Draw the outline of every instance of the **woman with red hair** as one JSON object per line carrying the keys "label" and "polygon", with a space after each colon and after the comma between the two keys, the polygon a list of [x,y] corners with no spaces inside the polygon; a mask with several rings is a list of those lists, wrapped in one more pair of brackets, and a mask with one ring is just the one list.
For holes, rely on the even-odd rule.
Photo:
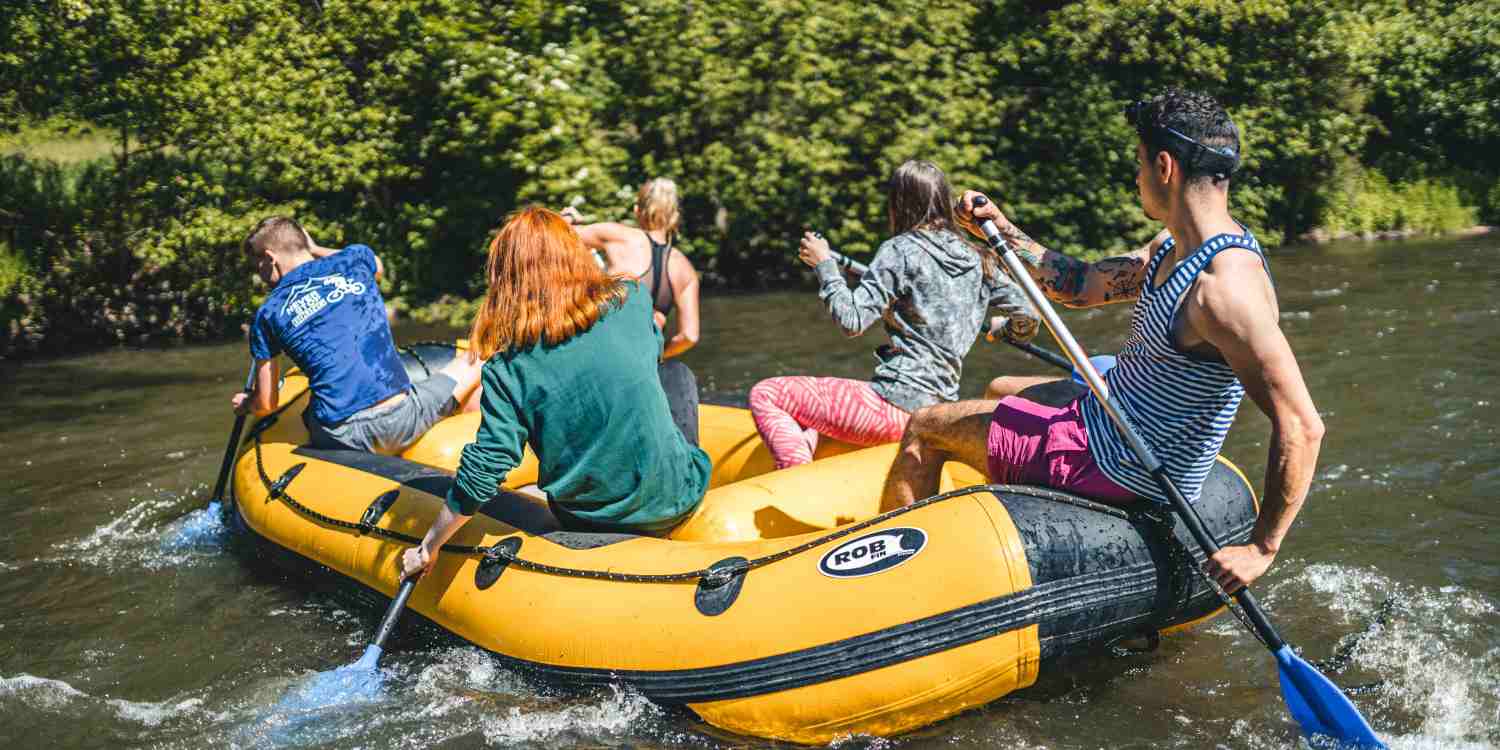
{"label": "woman with red hair", "polygon": [[404,576],[430,569],[442,545],[485,503],[494,497],[509,471],[519,464],[527,444],[539,460],[538,486],[565,528],[656,534],[664,533],[692,513],[706,492],[711,466],[707,455],[687,440],[673,422],[657,372],[662,340],[655,335],[651,299],[636,281],[611,278],[597,266],[568,222],[552,211],[532,206],[513,215],[491,243],[486,271],[489,288],[469,335],[470,349],[483,361],[482,419],[474,442],[465,447],[446,505],[421,543],[402,555]]}

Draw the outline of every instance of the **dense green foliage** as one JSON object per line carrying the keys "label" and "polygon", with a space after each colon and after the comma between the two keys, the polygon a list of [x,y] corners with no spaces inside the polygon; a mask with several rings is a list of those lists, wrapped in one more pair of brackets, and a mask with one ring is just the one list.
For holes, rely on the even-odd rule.
{"label": "dense green foliage", "polygon": [[247,314],[257,292],[236,248],[256,219],[274,212],[295,213],[322,243],[366,242],[386,259],[386,293],[408,307],[473,296],[489,231],[506,213],[527,202],[579,205],[592,218],[625,219],[637,183],[654,174],[676,177],[684,195],[684,246],[713,283],[741,286],[794,278],[794,237],[804,228],[817,227],[848,253],[866,257],[886,235],[883,180],[905,158],[928,158],[946,168],[956,187],[984,187],[1034,235],[1064,250],[1095,253],[1121,249],[1153,233],[1134,196],[1134,137],[1120,114],[1122,103],[1175,84],[1210,91],[1226,104],[1244,132],[1247,163],[1234,188],[1235,212],[1271,243],[1318,226],[1334,231],[1445,230],[1500,214],[1500,8],[1482,0],[1323,0],[848,3],[771,0],[480,3],[469,0],[39,0],[0,7],[0,112],[11,131],[40,122],[92,122],[117,145],[110,157],[66,163],[23,148],[0,163],[0,353],[99,341],[223,334]]}

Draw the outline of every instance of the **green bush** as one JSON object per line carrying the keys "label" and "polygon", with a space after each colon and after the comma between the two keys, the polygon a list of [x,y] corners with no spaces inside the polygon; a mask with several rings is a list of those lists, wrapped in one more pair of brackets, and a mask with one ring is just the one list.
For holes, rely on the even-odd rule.
{"label": "green bush", "polygon": [[682,241],[710,284],[744,287],[799,279],[795,239],[805,227],[821,229],[843,251],[866,259],[886,236],[884,180],[906,158],[937,161],[957,187],[984,188],[1023,226],[1052,247],[1091,256],[1123,250],[1156,232],[1134,196],[1134,135],[1119,114],[1123,103],[1174,85],[1206,90],[1223,101],[1242,128],[1246,160],[1233,186],[1232,207],[1268,245],[1320,225],[1342,232],[1447,231],[1480,217],[1500,222],[1500,48],[1493,43],[1500,5],[1479,0],[1167,0],[806,2],[802,0],[582,0],[564,5],[533,0],[368,0],[356,3],[266,3],[259,0],[37,0],[0,6],[0,238],[2,353],[151,338],[221,335],[236,330],[260,295],[237,248],[254,221],[270,213],[294,213],[322,244],[368,243],[386,260],[385,292],[398,306],[430,319],[462,320],[478,293],[486,239],[505,214],[526,203],[577,204],[595,219],[627,219],[635,185],[656,174],[677,178],[685,199]]}
{"label": "green bush", "polygon": [[1408,183],[1393,183],[1377,170],[1355,169],[1330,190],[1330,196],[1319,225],[1333,235],[1402,231],[1436,234],[1447,233],[1472,226],[1476,220],[1476,210],[1464,204],[1458,188],[1452,184],[1423,179]]}

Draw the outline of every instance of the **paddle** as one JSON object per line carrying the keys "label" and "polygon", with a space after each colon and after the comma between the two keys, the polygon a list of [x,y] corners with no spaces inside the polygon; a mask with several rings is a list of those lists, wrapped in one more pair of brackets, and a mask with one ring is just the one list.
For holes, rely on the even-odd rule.
{"label": "paddle", "polygon": [[[1284,700],[1289,711],[1311,742],[1317,737],[1327,738],[1342,746],[1361,748],[1385,748],[1361,713],[1334,683],[1295,653],[1276,631],[1248,589],[1242,588],[1234,594],[1254,630],[1275,657]],[[999,253],[1010,274],[1018,282],[1075,365],[1135,455],[1151,473],[1194,538],[1210,557],[1220,549],[1198,515],[1166,473],[1162,465],[1126,418],[1086,354],[1071,334],[992,221],[985,220],[980,226],[991,246]],[[987,198],[979,196],[974,199],[974,208],[987,204]]]}
{"label": "paddle", "polygon": [[271,716],[278,717],[277,735],[291,738],[303,733],[307,725],[342,705],[376,700],[382,695],[382,681],[378,663],[386,641],[392,632],[420,576],[413,576],[403,580],[377,631],[375,638],[356,662],[314,674],[282,697],[271,711]]}
{"label": "paddle", "polygon": [[[1072,372],[1073,368],[1070,362],[1059,354],[1028,342],[1020,342],[1004,339],[1009,344],[1033,356],[1066,372]],[[861,276],[868,272],[868,267],[840,253],[830,250],[830,254],[841,270],[850,275]]]}
{"label": "paddle", "polygon": [[374,639],[354,667],[373,671],[383,651],[385,643],[394,629],[420,577],[419,573],[403,580],[396,595],[381,622]]}
{"label": "paddle", "polygon": [[[213,494],[210,500],[210,507],[222,503],[224,492],[233,461],[236,455],[246,418],[246,413],[239,413],[236,417],[228,440]],[[252,359],[247,375],[243,393],[250,394],[254,384],[255,364]]]}

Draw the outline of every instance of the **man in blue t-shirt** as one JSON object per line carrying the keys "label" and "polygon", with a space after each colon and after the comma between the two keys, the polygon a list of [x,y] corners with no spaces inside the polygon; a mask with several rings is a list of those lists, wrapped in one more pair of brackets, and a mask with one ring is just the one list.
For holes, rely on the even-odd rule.
{"label": "man in blue t-shirt", "polygon": [[383,299],[376,283],[384,267],[368,246],[355,244],[339,250],[317,246],[299,224],[286,216],[263,219],[242,244],[262,280],[274,287],[254,317],[249,336],[251,354],[256,364],[252,394],[239,394],[232,400],[237,412],[253,411],[258,417],[278,409],[280,374],[276,356],[284,352],[310,380],[311,402],[303,417],[315,446],[396,454],[412,443],[440,419],[460,409],[476,407],[481,363],[462,355],[421,383],[411,384],[394,345]]}

